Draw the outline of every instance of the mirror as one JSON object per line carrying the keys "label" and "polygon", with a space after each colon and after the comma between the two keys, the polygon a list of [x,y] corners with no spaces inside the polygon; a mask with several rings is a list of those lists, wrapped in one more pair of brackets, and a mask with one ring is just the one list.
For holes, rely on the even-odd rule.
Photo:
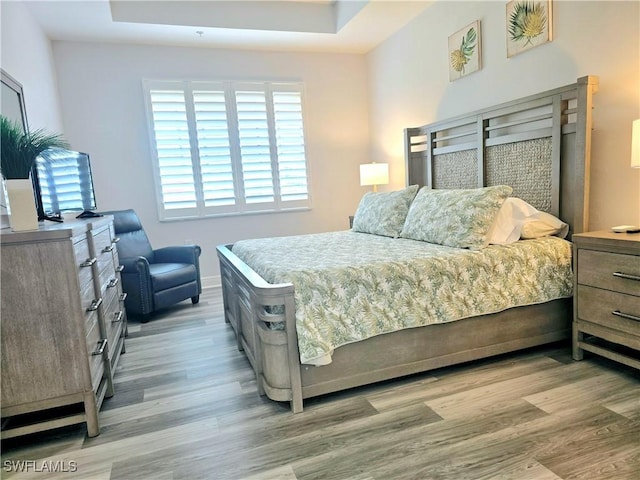
{"label": "mirror", "polygon": [[[1,77],[0,114],[22,125],[24,130],[27,131],[28,125],[26,119],[26,112],[22,85],[0,68]],[[9,227],[9,220],[7,212],[4,189],[4,183],[0,181],[0,228]]]}
{"label": "mirror", "polygon": [[21,124],[26,131],[27,127],[26,116],[22,85],[14,79],[3,70],[1,70],[1,96],[0,100],[1,114],[6,117]]}

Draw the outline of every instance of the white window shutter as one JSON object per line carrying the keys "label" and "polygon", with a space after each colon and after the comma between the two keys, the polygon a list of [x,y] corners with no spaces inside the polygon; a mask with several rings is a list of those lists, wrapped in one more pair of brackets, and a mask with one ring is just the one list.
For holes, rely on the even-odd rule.
{"label": "white window shutter", "polygon": [[307,172],[304,137],[301,96],[300,92],[287,92],[273,91],[273,102],[278,165],[278,171],[281,201],[304,200],[308,199]]}
{"label": "white window shutter", "polygon": [[166,210],[192,208],[196,208],[196,194],[191,156],[190,138],[185,105],[184,91],[174,90],[151,90],[150,94],[152,106],[153,127],[160,179],[163,205]]}
{"label": "white window shutter", "polygon": [[274,198],[273,172],[272,168],[266,100],[264,92],[254,91],[236,91],[236,106],[242,170],[244,185],[244,196],[246,204],[272,202]]}
{"label": "white window shutter", "polygon": [[193,94],[201,175],[202,179],[204,203],[205,207],[214,207],[232,205],[236,202],[233,171],[227,119],[225,94],[224,90],[194,90]]}
{"label": "white window shutter", "polygon": [[183,218],[221,214],[249,212],[262,212],[309,207],[308,176],[305,149],[301,84],[261,82],[241,83],[230,81],[160,81],[144,80],[152,145],[154,155],[160,219]]}

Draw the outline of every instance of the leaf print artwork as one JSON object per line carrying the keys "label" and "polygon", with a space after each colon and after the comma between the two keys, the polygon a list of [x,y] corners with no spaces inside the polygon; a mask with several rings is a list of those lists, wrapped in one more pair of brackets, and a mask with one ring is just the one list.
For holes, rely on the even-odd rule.
{"label": "leaf print artwork", "polygon": [[516,4],[509,20],[509,33],[513,41],[525,41],[525,44],[531,44],[532,39],[542,34],[546,25],[546,15],[541,4],[538,3],[525,1]]}
{"label": "leaf print artwork", "polygon": [[507,4],[507,53],[509,57],[520,52],[549,41],[551,38],[551,4],[549,0],[539,2],[527,0],[513,0]]}
{"label": "leaf print artwork", "polygon": [[449,76],[450,80],[454,80],[480,69],[480,21],[475,21],[449,37],[449,52],[448,56],[449,64]]}
{"label": "leaf print artwork", "polygon": [[472,27],[462,39],[460,48],[451,52],[451,66],[455,71],[464,73],[464,67],[469,61],[474,52],[476,45],[475,41],[477,37],[475,29]]}

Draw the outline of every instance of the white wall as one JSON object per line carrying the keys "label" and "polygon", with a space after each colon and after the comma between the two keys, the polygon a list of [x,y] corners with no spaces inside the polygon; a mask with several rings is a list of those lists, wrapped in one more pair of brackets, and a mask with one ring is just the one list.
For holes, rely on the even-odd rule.
{"label": "white wall", "polygon": [[[133,208],[138,212],[154,247],[191,242],[199,243],[204,250],[201,260],[203,275],[208,283],[215,282],[218,270],[215,246],[244,238],[285,235],[347,229],[349,215],[353,213],[365,188],[359,186],[358,165],[369,161],[366,63],[363,55],[277,53],[170,47],[54,42],[53,49],[57,70],[65,130],[73,148],[90,153],[98,206],[102,210]],[[313,208],[306,212],[227,217],[164,223],[158,221],[142,86],[142,78],[160,79],[171,78],[207,79],[220,77],[246,79],[297,79],[305,82],[305,124]]]}
{"label": "white wall", "polygon": [[3,70],[23,85],[28,123],[32,129],[45,129],[53,133],[64,133],[60,111],[54,62],[50,42],[38,24],[32,16],[24,2],[18,1],[1,1],[0,5],[1,37],[1,49],[0,64]]}
{"label": "white wall", "polygon": [[[590,229],[605,229],[618,224],[640,224],[640,170],[630,168],[631,121],[640,117],[640,2],[605,2],[553,0],[553,41],[506,59],[505,2],[487,1],[459,2],[444,1],[435,3],[408,25],[368,55],[372,159],[392,159],[392,182],[397,188],[404,184],[402,128],[416,126],[568,84],[585,75],[597,75],[600,79],[600,90],[595,96],[594,127],[592,151]],[[475,20],[481,20],[483,69],[453,82],[448,81],[447,39],[450,35]]]}

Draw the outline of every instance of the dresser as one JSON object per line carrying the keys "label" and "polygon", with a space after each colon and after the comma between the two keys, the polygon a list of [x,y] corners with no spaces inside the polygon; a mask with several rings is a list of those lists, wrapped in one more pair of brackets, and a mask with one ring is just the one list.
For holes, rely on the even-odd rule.
{"label": "dresser", "polygon": [[573,235],[574,253],[574,289],[573,358],[578,361],[583,358],[585,350],[631,366],[640,369],[640,234],[616,233],[608,231],[599,231]]}
{"label": "dresser", "polygon": [[7,229],[0,234],[1,306],[2,324],[1,347],[1,364],[2,386],[1,395],[2,439],[78,423],[86,423],[88,436],[99,434],[98,411],[104,398],[114,395],[113,375],[124,346],[127,321],[117,253],[117,239],[114,235],[112,216],[92,219],[69,221],[60,224],[41,223],[38,231],[12,232]]}

